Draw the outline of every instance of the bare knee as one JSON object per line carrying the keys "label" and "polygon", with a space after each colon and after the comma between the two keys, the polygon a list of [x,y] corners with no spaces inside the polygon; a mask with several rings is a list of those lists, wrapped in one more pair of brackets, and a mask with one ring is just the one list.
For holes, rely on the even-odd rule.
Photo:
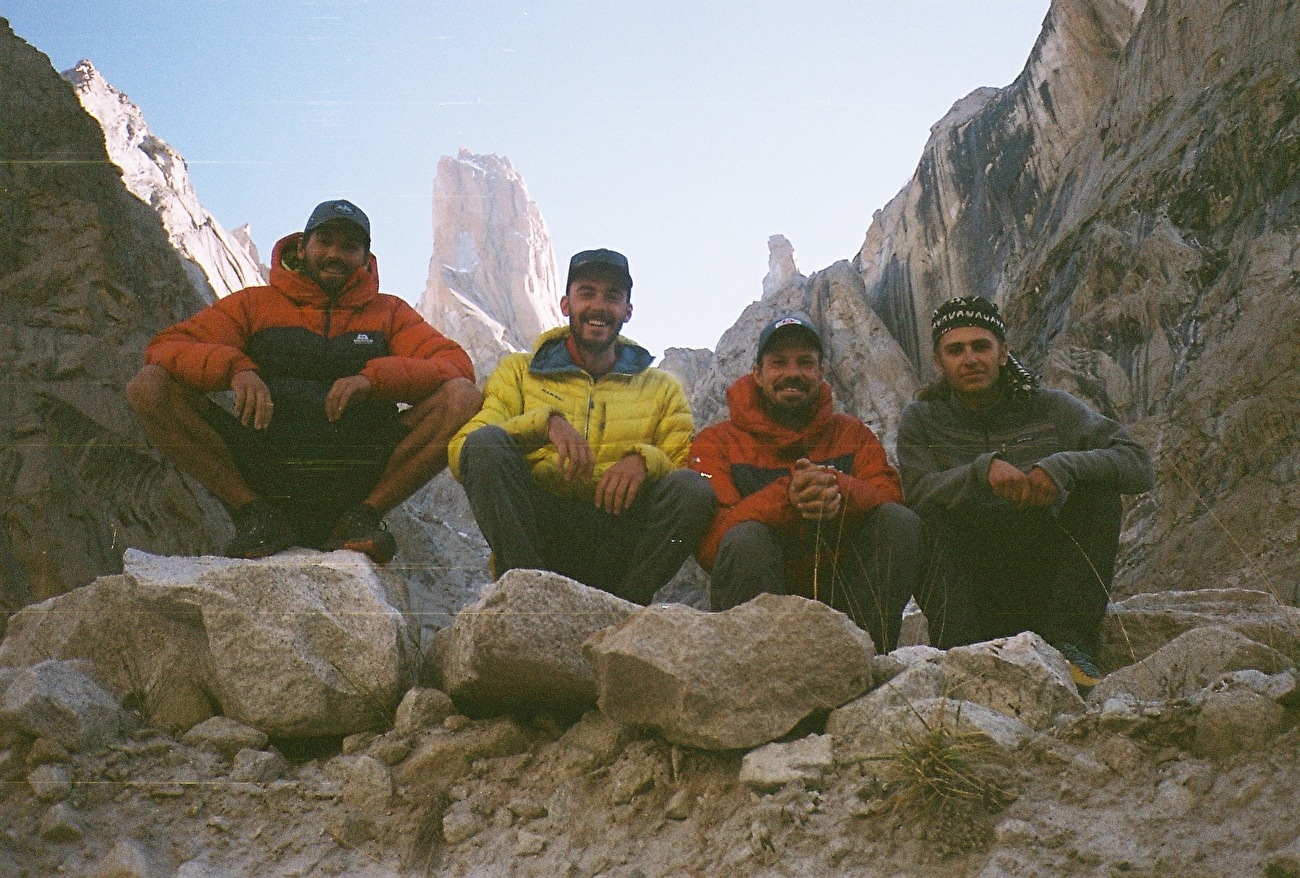
{"label": "bare knee", "polygon": [[464,378],[454,378],[445,382],[430,396],[418,404],[404,415],[404,422],[413,430],[424,424],[425,429],[448,430],[453,433],[477,414],[483,404],[483,395],[474,383]]}
{"label": "bare knee", "polygon": [[180,386],[163,367],[153,364],[146,364],[130,379],[126,386],[126,394],[129,405],[140,416],[158,415],[171,409],[182,396]]}

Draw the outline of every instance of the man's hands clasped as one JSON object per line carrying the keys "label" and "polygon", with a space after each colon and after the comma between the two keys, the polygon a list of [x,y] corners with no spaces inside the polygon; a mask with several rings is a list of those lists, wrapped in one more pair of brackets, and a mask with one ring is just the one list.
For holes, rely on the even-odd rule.
{"label": "man's hands clasped", "polygon": [[[619,514],[630,508],[647,475],[646,463],[641,455],[633,452],[627,454],[608,469],[597,483],[594,502],[597,507],[612,514]],[[553,414],[548,421],[548,442],[557,448],[559,470],[567,482],[574,483],[590,480],[594,472],[595,454],[587,440],[562,415]]]}
{"label": "man's hands clasped", "polygon": [[843,498],[839,490],[837,472],[834,468],[815,464],[805,458],[800,458],[795,464],[787,494],[789,501],[805,520],[823,520],[836,516],[842,508]]}
{"label": "man's hands clasped", "polygon": [[1045,471],[1039,467],[1035,467],[1027,474],[1008,462],[996,457],[990,465],[988,479],[991,489],[995,495],[1022,508],[1027,507],[1044,507],[1052,505],[1056,500],[1059,492],[1056,485]]}

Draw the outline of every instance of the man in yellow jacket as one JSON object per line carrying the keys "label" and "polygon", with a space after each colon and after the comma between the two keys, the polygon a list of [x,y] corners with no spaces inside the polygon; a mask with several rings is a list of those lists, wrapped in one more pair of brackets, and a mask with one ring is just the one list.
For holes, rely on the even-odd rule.
{"label": "man in yellow jacket", "polygon": [[449,452],[453,473],[462,482],[478,523],[494,553],[496,573],[518,568],[549,569],[640,604],[647,604],[692,553],[714,513],[717,502],[706,478],[685,468],[694,425],[683,391],[674,376],[650,366],[652,355],[619,333],[631,314],[631,278],[626,257],[615,251],[597,248],[573,256],[560,309],[570,324],[542,334],[531,354],[515,353],[501,362],[488,381],[483,409],[450,441]]}

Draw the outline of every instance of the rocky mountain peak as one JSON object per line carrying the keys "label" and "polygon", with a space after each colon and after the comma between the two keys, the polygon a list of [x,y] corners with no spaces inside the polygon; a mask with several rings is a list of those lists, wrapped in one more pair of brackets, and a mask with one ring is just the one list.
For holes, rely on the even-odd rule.
{"label": "rocky mountain peak", "polygon": [[256,256],[243,240],[229,232],[202,206],[189,178],[186,162],[178,152],[151,132],[139,107],[107,81],[88,59],[61,74],[71,84],[85,111],[100,123],[110,159],[120,168],[128,190],[158,212],[171,242],[184,259],[191,282],[208,302],[241,288],[264,282]]}
{"label": "rocky mountain peak", "polygon": [[805,279],[799,268],[794,247],[784,235],[777,234],[769,237],[768,242],[769,254],[767,275],[764,277],[762,286],[764,299],[797,281]]}
{"label": "rocky mountain peak", "polygon": [[563,323],[558,304],[561,284],[546,224],[536,204],[530,199],[523,179],[505,156],[478,155],[462,148],[456,157],[441,157],[433,183],[433,249],[427,286],[419,306],[420,312],[434,325],[466,347],[481,377],[486,375],[507,352],[527,349],[541,332]]}

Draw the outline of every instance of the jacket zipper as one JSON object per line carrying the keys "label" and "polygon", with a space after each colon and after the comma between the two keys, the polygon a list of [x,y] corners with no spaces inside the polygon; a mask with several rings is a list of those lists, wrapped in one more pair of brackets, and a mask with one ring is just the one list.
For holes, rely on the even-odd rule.
{"label": "jacket zipper", "polygon": [[324,313],[323,332],[324,338],[328,341],[330,332],[331,314],[332,302],[327,302]]}

